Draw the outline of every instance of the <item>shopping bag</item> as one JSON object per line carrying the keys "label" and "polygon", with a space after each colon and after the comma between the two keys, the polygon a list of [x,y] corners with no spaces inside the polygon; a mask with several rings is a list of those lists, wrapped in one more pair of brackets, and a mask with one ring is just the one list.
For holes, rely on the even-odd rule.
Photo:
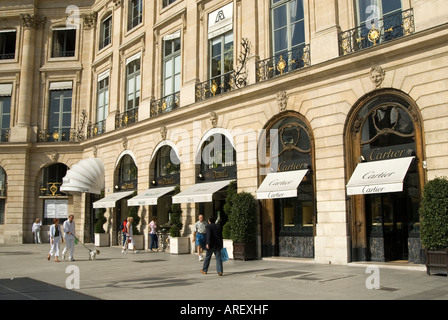
{"label": "shopping bag", "polygon": [[226,248],[222,248],[221,255],[223,263],[224,262],[229,260],[229,258],[228,253]]}

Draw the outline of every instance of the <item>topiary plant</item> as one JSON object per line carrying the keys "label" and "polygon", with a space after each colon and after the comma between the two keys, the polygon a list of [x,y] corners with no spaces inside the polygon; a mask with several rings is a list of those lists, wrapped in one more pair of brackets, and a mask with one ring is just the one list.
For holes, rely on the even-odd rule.
{"label": "topiary plant", "polygon": [[132,206],[129,210],[129,217],[133,217],[132,228],[133,235],[139,235],[139,233],[138,226],[140,222],[140,218],[138,215],[138,207]]}
{"label": "topiary plant", "polygon": [[105,233],[105,230],[103,225],[107,222],[107,220],[104,216],[106,209],[102,208],[103,209],[98,209],[98,220],[95,225],[94,228],[94,233]]}
{"label": "topiary plant", "polygon": [[247,242],[251,242],[255,240],[256,236],[256,204],[255,199],[252,194],[246,192],[242,192],[234,195],[233,199],[232,212],[229,218],[231,225],[231,239],[235,242],[240,243]]}
{"label": "topiary plant", "polygon": [[[181,220],[181,216],[182,212],[180,204],[175,204],[173,203],[171,207],[170,224],[171,225],[170,230],[170,236],[173,237],[179,237],[181,236],[181,232],[183,225]],[[174,195],[180,193],[180,186],[176,184],[174,191]]]}
{"label": "topiary plant", "polygon": [[448,247],[448,181],[446,177],[441,178],[437,178],[428,182],[423,189],[423,196],[419,211],[421,218],[421,225],[420,229],[421,233],[421,239],[423,246],[429,250],[436,250]]}
{"label": "topiary plant", "polygon": [[237,185],[236,181],[231,181],[228,186],[227,189],[227,194],[225,203],[223,208],[224,212],[224,216],[222,219],[223,228],[222,230],[223,238],[226,239],[230,239],[231,237],[231,222],[230,217],[232,212],[233,200],[234,195],[237,193]]}

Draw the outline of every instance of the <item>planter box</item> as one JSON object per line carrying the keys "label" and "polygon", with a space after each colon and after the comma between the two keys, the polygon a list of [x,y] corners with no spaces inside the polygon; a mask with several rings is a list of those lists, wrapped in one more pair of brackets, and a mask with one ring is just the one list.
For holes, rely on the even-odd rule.
{"label": "planter box", "polygon": [[256,242],[244,243],[235,243],[234,241],[233,245],[234,248],[233,253],[233,258],[236,260],[241,260],[245,261],[246,260],[252,260],[257,258]]}
{"label": "planter box", "polygon": [[431,272],[438,273],[444,273],[448,275],[448,248],[443,249],[435,251],[430,250],[426,250],[426,262],[427,274],[430,276]]}
{"label": "planter box", "polygon": [[233,240],[227,239],[223,239],[223,244],[224,248],[226,248],[228,253],[229,259],[234,259],[233,253],[234,249],[233,244]]}
{"label": "planter box", "polygon": [[173,237],[175,238],[170,238],[170,253],[175,254],[185,254],[189,253],[189,237]]}
{"label": "planter box", "polygon": [[106,247],[110,246],[110,235],[107,233],[96,233],[94,234],[95,238],[95,246],[98,247]]}
{"label": "planter box", "polygon": [[[144,235],[134,235],[133,238],[135,245],[135,249],[138,250],[143,250],[144,248]],[[133,246],[132,243],[128,243],[128,249],[129,249],[133,250]]]}

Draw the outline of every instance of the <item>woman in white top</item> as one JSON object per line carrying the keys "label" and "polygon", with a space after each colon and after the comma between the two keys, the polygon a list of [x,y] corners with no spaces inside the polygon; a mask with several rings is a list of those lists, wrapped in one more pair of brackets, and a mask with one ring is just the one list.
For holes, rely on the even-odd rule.
{"label": "woman in white top", "polygon": [[54,224],[50,226],[50,240],[51,248],[49,253],[47,257],[48,262],[53,254],[55,255],[55,262],[60,262],[58,258],[59,256],[59,246],[61,241],[63,242],[62,230],[60,225],[59,224],[59,220],[60,219],[56,218],[54,220]]}
{"label": "woman in white top", "polygon": [[132,243],[134,253],[138,253],[138,250],[136,250],[135,245],[133,238],[133,232],[132,225],[133,219],[132,217],[128,217],[127,220],[128,222],[126,226],[126,240],[122,249],[122,253],[126,253],[126,248],[127,250],[128,243]]}
{"label": "woman in white top", "polygon": [[40,233],[42,224],[40,220],[38,219],[36,219],[32,226],[32,230],[33,234],[34,242],[37,243],[41,244]]}

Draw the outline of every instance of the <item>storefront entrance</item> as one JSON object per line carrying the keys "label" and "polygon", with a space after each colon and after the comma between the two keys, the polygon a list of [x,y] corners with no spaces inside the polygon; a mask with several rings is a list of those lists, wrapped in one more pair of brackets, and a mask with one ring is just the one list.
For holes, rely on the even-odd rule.
{"label": "storefront entrance", "polygon": [[347,135],[346,143],[351,150],[348,157],[349,179],[347,186],[351,221],[352,261],[388,261],[401,260],[420,263],[422,254],[419,229],[420,222],[418,210],[421,198],[421,189],[424,179],[420,125],[417,108],[410,98],[399,92],[385,92],[391,90],[381,90],[360,104],[355,113],[350,116],[351,128]]}
{"label": "storefront entrance", "polygon": [[[261,159],[260,163],[267,163],[266,167],[260,168],[260,181],[256,199],[261,200],[262,213],[261,217],[262,239],[262,255],[266,257],[273,256],[304,258],[314,258],[314,243],[316,216],[314,162],[314,151],[312,134],[306,121],[301,115],[291,111],[287,111],[273,118],[266,127],[266,140],[270,146],[266,149],[266,158]],[[263,149],[263,136],[258,146]]]}

